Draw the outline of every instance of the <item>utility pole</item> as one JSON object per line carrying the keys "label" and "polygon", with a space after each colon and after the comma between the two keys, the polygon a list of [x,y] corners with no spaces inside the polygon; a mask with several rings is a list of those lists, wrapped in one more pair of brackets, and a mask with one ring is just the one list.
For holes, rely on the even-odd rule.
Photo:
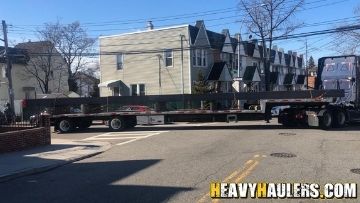
{"label": "utility pole", "polygon": [[183,37],[185,37],[184,35],[180,34],[181,46],[181,85],[182,89],[181,90],[181,94],[184,94],[184,79],[183,64],[184,59],[183,54]]}
{"label": "utility pole", "polygon": [[159,95],[163,94],[162,93],[162,91],[161,88],[162,90],[161,83],[161,56],[162,58],[161,54],[157,54],[158,60],[158,76],[159,82],[158,80],[159,86]]}
{"label": "utility pole", "polygon": [[305,39],[305,45],[306,51],[305,56],[306,60],[305,58],[306,62],[305,60],[306,64],[306,70],[305,68],[306,74],[305,72],[306,76],[306,89],[309,89],[308,80],[309,77],[308,76],[309,72],[308,67],[308,46],[307,39]]}
{"label": "utility pole", "polygon": [[15,115],[14,108],[14,95],[12,83],[12,76],[11,72],[12,68],[11,57],[9,53],[8,41],[7,34],[7,26],[5,20],[2,20],[2,24],[3,32],[4,40],[3,38],[5,49],[6,65],[7,65],[6,70],[6,76],[8,79],[8,91],[11,108],[11,112],[13,116]]}
{"label": "utility pole", "polygon": [[184,78],[183,63],[184,59],[183,54],[183,37],[186,37],[182,34],[180,34],[181,46],[181,90],[183,107],[181,108],[185,109],[184,91]]}

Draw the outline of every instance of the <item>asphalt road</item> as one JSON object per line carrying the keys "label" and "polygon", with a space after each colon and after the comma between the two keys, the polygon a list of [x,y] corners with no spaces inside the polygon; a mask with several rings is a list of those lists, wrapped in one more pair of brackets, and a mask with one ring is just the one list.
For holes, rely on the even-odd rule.
{"label": "asphalt road", "polygon": [[[314,182],[320,184],[342,182],[354,182],[359,183],[360,175],[352,173],[351,169],[360,168],[360,127],[355,126],[339,131],[324,131],[316,129],[287,129],[275,124],[266,124],[262,121],[226,124],[213,123],[203,124],[188,124],[143,127],[137,127],[131,131],[114,133],[110,132],[105,128],[100,126],[95,127],[88,131],[68,134],[54,134],[55,138],[98,140],[111,142],[112,148],[105,153],[43,173],[0,183],[1,202],[163,202],[209,202],[209,183],[213,181],[246,182],[298,182],[307,183]],[[302,202],[325,201],[291,199],[279,200],[237,199],[233,202]],[[269,155],[273,153],[290,153],[296,156],[292,158],[280,158]],[[355,202],[359,200],[348,200]]]}

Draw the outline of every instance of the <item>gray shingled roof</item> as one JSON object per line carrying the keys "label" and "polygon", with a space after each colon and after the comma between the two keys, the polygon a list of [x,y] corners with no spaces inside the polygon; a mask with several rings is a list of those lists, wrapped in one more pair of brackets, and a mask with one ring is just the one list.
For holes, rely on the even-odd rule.
{"label": "gray shingled roof", "polygon": [[213,80],[211,81],[218,80],[219,80],[220,77],[224,67],[226,63],[224,62],[217,62],[215,63],[214,63],[210,72],[208,76],[208,80]]}
{"label": "gray shingled roof", "polygon": [[[12,63],[19,64],[27,64],[27,63],[29,60],[29,56],[26,50],[17,48],[13,48],[9,47],[9,53],[11,57]],[[0,63],[6,63],[6,59],[4,55],[0,54]],[[0,53],[2,53],[5,51],[5,47],[4,46],[0,46]]]}
{"label": "gray shingled roof", "polygon": [[211,48],[217,49],[221,50],[224,44],[225,40],[226,37],[222,34],[217,33],[212,31],[207,30],[206,32],[210,43]]}

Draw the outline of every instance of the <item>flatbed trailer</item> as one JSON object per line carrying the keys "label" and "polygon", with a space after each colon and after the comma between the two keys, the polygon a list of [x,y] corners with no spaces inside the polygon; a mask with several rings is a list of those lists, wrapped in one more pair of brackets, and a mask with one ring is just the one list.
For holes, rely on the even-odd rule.
{"label": "flatbed trailer", "polygon": [[[306,123],[307,116],[303,108],[312,109],[320,109],[328,106],[331,104],[329,100],[333,100],[339,97],[337,95],[343,95],[343,91],[325,91],[322,97],[299,99],[260,99],[260,110],[242,110],[238,109],[224,110],[202,110],[196,109],[188,110],[166,111],[145,111],[141,112],[135,111],[119,111],[95,113],[76,113],[52,115],[51,118],[51,122],[55,127],[55,129],[63,133],[69,132],[76,128],[84,129],[90,127],[93,121],[105,121],[111,130],[117,131],[132,128],[137,125],[137,117],[161,117],[166,122],[218,122],[222,122],[258,120],[264,120],[268,121],[272,119],[271,112],[271,108],[278,106],[289,106],[296,109],[295,121],[297,124]],[[280,123],[283,116],[280,116]],[[293,118],[287,118],[291,120]]]}
{"label": "flatbed trailer", "polygon": [[257,92],[221,93],[198,95],[157,95],[128,97],[86,98],[45,100],[37,100],[29,101],[30,104],[37,105],[46,105],[50,106],[55,103],[63,105],[98,104],[106,102],[107,105],[116,103],[127,104],[143,104],[149,102],[161,102],[184,101],[182,102],[228,100],[235,101],[243,100],[247,101],[252,100],[260,101],[260,106],[259,110],[194,110],[172,111],[121,112],[86,113],[60,114],[51,116],[51,122],[59,132],[68,132],[75,128],[86,128],[90,126],[93,120],[101,120],[106,121],[112,130],[121,130],[134,127],[137,123],[137,116],[161,116],[167,121],[185,121],[189,122],[198,121],[221,121],[225,122],[243,120],[263,119],[267,121],[271,120],[271,108],[278,106],[286,106],[287,108],[281,111],[278,117],[278,122],[286,126],[317,126],[323,129],[328,129],[333,127],[338,128],[344,127],[347,123],[360,122],[360,57],[353,55],[342,56],[324,57],[319,59],[317,77],[315,90],[291,91]]}
{"label": "flatbed trailer", "polygon": [[243,120],[258,120],[264,118],[264,112],[259,110],[189,110],[185,110],[181,111],[175,111],[157,112],[153,111],[143,112],[114,112],[94,113],[84,114],[86,113],[67,114],[51,115],[51,122],[55,127],[55,129],[63,133],[69,132],[76,128],[84,129],[90,127],[93,121],[106,121],[108,124],[110,129],[116,131],[132,128],[137,125],[137,117],[163,117],[163,120],[167,122],[200,122],[209,121],[227,122]]}

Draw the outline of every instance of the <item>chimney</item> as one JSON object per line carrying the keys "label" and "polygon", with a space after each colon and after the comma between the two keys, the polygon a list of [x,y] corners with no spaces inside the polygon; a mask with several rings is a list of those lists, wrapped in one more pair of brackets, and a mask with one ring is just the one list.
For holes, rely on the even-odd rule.
{"label": "chimney", "polygon": [[229,34],[229,29],[224,29],[223,28],[222,33],[225,37],[228,32]]}
{"label": "chimney", "polygon": [[275,51],[278,51],[278,49],[277,45],[273,45],[273,48],[271,48]]}
{"label": "chimney", "polygon": [[240,39],[241,42],[242,40],[242,38],[240,33],[235,33],[234,37],[238,40]]}
{"label": "chimney", "polygon": [[154,24],[153,26],[152,21],[148,21],[147,24],[147,30],[153,30],[154,28]]}
{"label": "chimney", "polygon": [[202,20],[197,20],[195,26],[196,27],[200,29],[200,28],[204,23],[204,21]]}

